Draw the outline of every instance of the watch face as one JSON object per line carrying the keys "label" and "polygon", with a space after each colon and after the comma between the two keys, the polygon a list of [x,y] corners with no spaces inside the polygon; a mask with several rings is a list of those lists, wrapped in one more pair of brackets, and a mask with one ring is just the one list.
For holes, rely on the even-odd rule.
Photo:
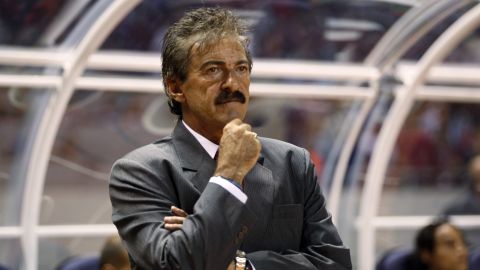
{"label": "watch face", "polygon": [[247,262],[246,255],[244,251],[238,250],[237,249],[235,260],[235,264],[236,268],[234,269],[239,270],[237,269],[244,270],[249,268],[246,268]]}

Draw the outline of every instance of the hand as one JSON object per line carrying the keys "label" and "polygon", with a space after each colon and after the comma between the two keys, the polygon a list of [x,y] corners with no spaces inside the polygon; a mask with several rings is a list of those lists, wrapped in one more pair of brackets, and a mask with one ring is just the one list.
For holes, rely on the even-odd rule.
{"label": "hand", "polygon": [[229,265],[227,269],[228,270],[236,270],[235,267],[235,263],[233,260]]}
{"label": "hand", "polygon": [[242,122],[240,119],[234,119],[225,126],[223,130],[223,134],[220,140],[216,171],[214,175],[219,176],[237,181],[242,186],[244,176],[253,168],[257,161],[261,150],[261,145],[255,132],[251,132],[251,126]]}
{"label": "hand", "polygon": [[164,223],[164,228],[170,231],[175,231],[181,229],[182,226],[184,221],[188,215],[185,211],[177,207],[173,206],[172,205],[171,210],[174,215],[175,216],[166,216],[164,219],[165,225]]}

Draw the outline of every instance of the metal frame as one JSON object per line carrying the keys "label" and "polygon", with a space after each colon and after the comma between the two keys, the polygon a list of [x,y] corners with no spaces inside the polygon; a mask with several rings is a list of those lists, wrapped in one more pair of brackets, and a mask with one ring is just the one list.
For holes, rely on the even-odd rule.
{"label": "metal frame", "polygon": [[49,102],[48,110],[45,112],[41,121],[39,130],[35,138],[29,165],[27,169],[26,185],[24,194],[29,194],[24,199],[22,207],[22,219],[21,224],[23,232],[21,240],[26,263],[26,270],[33,270],[37,268],[38,260],[38,227],[40,212],[41,199],[44,185],[46,170],[56,134],[61,120],[67,104],[74,89],[74,83],[83,71],[88,57],[92,52],[96,50],[101,43],[112,30],[117,23],[134,7],[140,2],[137,0],[118,0],[111,3],[89,30],[81,42],[63,64],[64,72],[62,80],[61,91],[58,91],[56,95],[52,95]]}
{"label": "metal frame", "polygon": [[40,226],[37,231],[39,237],[73,237],[78,236],[89,237],[93,237],[113,235],[117,233],[116,227],[112,224],[89,224],[87,225],[60,225]]}
{"label": "metal frame", "polygon": [[[100,77],[82,76],[75,81],[75,88],[114,91],[163,92],[163,84],[160,77],[139,77],[135,76],[125,77],[106,76]],[[361,68],[354,65],[333,65],[321,64],[316,71],[304,76],[300,75],[293,77],[285,72],[284,66],[289,64],[278,61],[279,65],[270,71],[268,76],[285,77],[302,80],[316,76],[317,80],[329,78],[335,75],[338,82],[351,80],[376,82],[380,77],[378,69],[371,67]],[[442,64],[431,68],[426,81],[434,83],[453,84],[472,86],[480,86],[480,67],[473,65],[456,66],[451,64]],[[32,89],[51,88],[58,89],[61,83],[61,76],[49,75],[34,75],[4,74],[0,73],[0,86],[35,87]],[[155,61],[154,57],[145,57],[145,65],[139,60],[136,65],[127,68],[128,60],[131,56],[126,56],[103,61],[95,61],[87,67],[101,67],[106,70],[110,68],[118,70],[151,72],[159,70],[150,63]],[[403,81],[414,74],[414,63],[408,62],[400,62],[392,75]],[[329,89],[333,87],[340,90],[346,94],[351,90],[364,92],[369,88],[341,85],[337,86],[326,84],[319,84],[314,87]],[[252,74],[252,78],[268,78],[262,76],[266,73],[258,67]],[[256,85],[260,85],[258,89],[263,89],[262,83],[252,82],[252,94],[256,95]],[[10,61],[2,58],[0,49],[0,64]],[[301,87],[306,84],[288,84],[292,87]],[[257,60],[255,65],[262,66],[263,60]],[[298,69],[309,69],[299,64]],[[24,61],[21,55],[17,60]],[[429,88],[430,93],[435,88]],[[355,95],[366,96],[360,93]],[[293,95],[296,91],[290,91]],[[31,53],[39,58],[37,54]],[[93,55],[90,59],[97,57]],[[100,53],[98,57],[103,57]],[[459,87],[459,89],[468,89]]]}
{"label": "metal frame", "polygon": [[[376,68],[380,74],[387,74],[391,72],[392,65],[427,32],[433,28],[435,23],[467,4],[469,0],[456,1],[458,0],[446,0],[442,1],[434,0],[430,0],[410,10],[400,18],[382,38],[366,58],[364,62],[365,66],[371,66]],[[362,128],[366,125],[368,115],[372,112],[373,107],[378,98],[381,85],[379,81],[380,75],[378,78],[370,81],[373,87],[372,97],[365,100],[361,107],[348,135],[346,139],[335,169],[328,201],[328,205],[333,217],[333,222],[337,224],[339,216],[339,205],[348,164]],[[367,130],[370,129],[367,122]],[[436,16],[439,12],[440,16]]]}
{"label": "metal frame", "polygon": [[455,46],[480,25],[480,4],[466,13],[444,32],[440,37],[429,49],[421,59],[417,65],[415,74],[405,81],[405,87],[398,91],[392,107],[387,116],[376,143],[371,161],[368,167],[366,178],[366,185],[362,193],[359,221],[358,247],[359,257],[359,269],[364,270],[373,269],[374,265],[375,251],[375,228],[373,221],[377,214],[385,174],[395,141],[417,94],[418,88],[425,80],[428,72],[431,67],[445,57]]}
{"label": "metal frame", "polygon": [[384,36],[365,61],[367,63],[378,63],[383,67],[382,71],[389,70],[406,51],[412,46],[422,37],[436,25],[457,10],[473,2],[472,0],[428,0],[423,2],[421,6],[413,9],[403,16],[400,19]]}

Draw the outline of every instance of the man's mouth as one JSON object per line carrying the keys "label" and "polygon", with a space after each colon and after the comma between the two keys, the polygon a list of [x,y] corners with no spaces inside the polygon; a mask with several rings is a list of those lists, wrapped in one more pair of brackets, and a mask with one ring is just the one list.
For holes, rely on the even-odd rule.
{"label": "man's mouth", "polygon": [[246,102],[246,98],[245,98],[244,94],[239,91],[232,92],[222,91],[219,95],[215,100],[215,105],[219,105],[224,104],[231,102],[237,102],[242,103],[242,104]]}

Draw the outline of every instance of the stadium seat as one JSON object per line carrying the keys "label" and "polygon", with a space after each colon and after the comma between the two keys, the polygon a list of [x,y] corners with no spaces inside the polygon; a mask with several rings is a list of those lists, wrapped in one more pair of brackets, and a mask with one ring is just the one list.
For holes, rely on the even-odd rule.
{"label": "stadium seat", "polygon": [[91,256],[89,257],[75,257],[70,259],[63,263],[61,267],[58,268],[58,270],[87,270],[100,269],[100,258],[97,256]]}
{"label": "stadium seat", "polygon": [[405,270],[405,264],[408,257],[412,254],[412,250],[410,249],[395,249],[388,251],[382,258],[379,262],[376,267],[376,270]]}
{"label": "stadium seat", "polygon": [[480,269],[480,247],[473,250],[469,253],[469,269]]}

